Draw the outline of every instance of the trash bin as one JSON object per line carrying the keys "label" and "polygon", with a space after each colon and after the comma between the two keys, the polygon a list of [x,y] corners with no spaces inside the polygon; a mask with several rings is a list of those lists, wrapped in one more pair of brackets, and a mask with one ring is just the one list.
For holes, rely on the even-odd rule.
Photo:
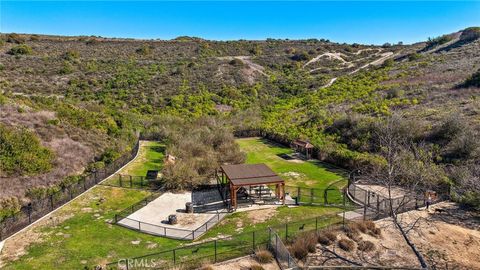
{"label": "trash bin", "polygon": [[168,223],[172,225],[177,224],[177,216],[175,215],[169,215],[168,218]]}
{"label": "trash bin", "polygon": [[187,202],[186,205],[186,213],[193,213],[193,204],[191,202]]}

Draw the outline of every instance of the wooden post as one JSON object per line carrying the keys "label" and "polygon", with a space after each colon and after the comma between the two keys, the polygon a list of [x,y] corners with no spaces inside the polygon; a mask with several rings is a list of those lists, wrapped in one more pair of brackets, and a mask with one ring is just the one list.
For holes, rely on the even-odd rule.
{"label": "wooden post", "polygon": [[285,205],[285,184],[283,181],[282,186],[282,204]]}

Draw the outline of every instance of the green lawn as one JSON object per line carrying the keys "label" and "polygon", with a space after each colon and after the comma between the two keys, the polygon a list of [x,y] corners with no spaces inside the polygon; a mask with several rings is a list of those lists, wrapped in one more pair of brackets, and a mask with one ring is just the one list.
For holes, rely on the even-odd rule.
{"label": "green lawn", "polygon": [[[108,185],[129,187],[140,188],[144,187],[146,182],[144,178],[148,170],[157,170],[161,171],[163,167],[165,145],[163,143],[154,141],[141,141],[139,151],[138,157],[116,175],[115,175],[102,183]],[[120,180],[119,175],[124,175]]]}
{"label": "green lawn", "polygon": [[287,185],[324,189],[335,183],[335,188],[343,187],[347,183],[345,171],[328,164],[315,160],[297,162],[285,160],[279,155],[293,153],[292,149],[280,145],[261,138],[245,138],[236,140],[242,150],[247,153],[247,163],[264,163],[281,176],[285,180]]}
{"label": "green lawn", "polygon": [[[26,253],[14,261],[9,262],[1,269],[81,269],[95,265],[167,250],[192,243],[188,241],[182,241],[153,236],[110,224],[115,214],[148,196],[150,192],[142,190],[97,186],[52,215],[53,219],[29,229],[41,234],[40,241],[31,243],[26,249]],[[338,208],[313,206],[287,207],[282,206],[275,209],[232,213],[197,241],[202,241],[221,236],[233,236],[233,240],[221,240],[217,247],[219,252],[226,252],[219,259],[237,255],[232,250],[238,247],[238,255],[243,255],[251,246],[251,232],[260,230],[257,241],[261,242],[267,239],[267,227],[297,221],[290,228],[291,235],[302,226],[301,220],[319,216],[332,214],[342,211]],[[276,155],[291,152],[288,148],[272,145],[260,139],[241,139],[237,141],[248,154],[248,163],[264,162],[286,179],[288,184],[323,188],[343,178],[337,171],[317,162],[292,163],[284,160]],[[140,155],[121,172],[125,174],[144,175],[148,169],[160,169],[162,165],[164,145],[154,142],[145,142],[141,148]],[[211,255],[214,247],[208,245],[199,251],[191,250],[178,251],[177,258],[184,261],[198,256]],[[300,173],[303,177],[289,177],[289,172]],[[328,222],[337,221],[338,217],[328,218]],[[311,230],[314,223],[310,220],[307,227]],[[270,211],[264,218],[261,211]],[[169,253],[165,253],[165,260],[169,260]],[[260,213],[262,219],[252,216]],[[8,241],[24,241],[20,240],[14,239]]]}

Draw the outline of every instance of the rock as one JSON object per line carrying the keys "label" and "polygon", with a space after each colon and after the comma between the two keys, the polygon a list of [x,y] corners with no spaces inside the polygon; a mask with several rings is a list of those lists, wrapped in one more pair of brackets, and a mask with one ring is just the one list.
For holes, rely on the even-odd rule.
{"label": "rock", "polygon": [[69,238],[72,236],[69,234],[64,234],[64,236],[63,234],[64,238]]}
{"label": "rock", "polygon": [[134,240],[136,241],[132,241],[130,242],[134,245],[139,245],[141,241],[142,240]]}
{"label": "rock", "polygon": [[156,243],[150,243],[152,244],[148,244],[147,247],[149,249],[153,249],[157,247],[159,245]]}

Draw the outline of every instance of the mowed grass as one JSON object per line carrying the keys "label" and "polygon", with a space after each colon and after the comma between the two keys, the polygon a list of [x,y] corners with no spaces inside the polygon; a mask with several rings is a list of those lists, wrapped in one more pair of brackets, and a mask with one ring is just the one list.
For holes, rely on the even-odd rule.
{"label": "mowed grass", "polygon": [[152,141],[140,141],[139,153],[136,159],[130,163],[115,175],[103,182],[103,184],[116,186],[120,186],[119,179],[119,175],[129,175],[122,178],[123,186],[128,186],[130,179],[128,176],[134,176],[132,182],[132,187],[137,187],[141,188],[143,185],[139,182],[146,183],[145,177],[148,170],[156,170],[161,171],[163,167],[164,156],[165,146],[162,142]]}
{"label": "mowed grass", "polygon": [[147,170],[158,170],[160,171],[163,167],[164,154],[165,148],[165,144],[155,141],[140,141],[139,154],[137,158],[126,167],[119,172],[121,174],[131,175],[138,176],[146,176]]}
{"label": "mowed grass", "polygon": [[[51,215],[51,219],[31,228],[34,232],[39,234],[39,242],[33,242],[25,249],[26,253],[17,260],[7,263],[4,269],[83,269],[83,267],[106,263],[127,257],[139,256],[159,250],[170,249],[188,243],[187,242],[158,237],[138,232],[119,226],[110,224],[116,213],[147,197],[151,193],[147,191],[101,186],[97,186]],[[139,154],[135,160],[129,163],[121,172],[122,174],[145,175],[148,169],[162,170],[164,145],[158,142],[142,141]],[[116,181],[116,177],[112,177],[108,180]],[[16,241],[15,238],[7,241]],[[8,250],[9,242],[6,247]]]}
{"label": "mowed grass", "polygon": [[[101,186],[97,186],[86,194],[53,214],[53,219],[43,226],[33,229],[40,234],[39,242],[31,244],[26,250],[27,254],[22,256],[18,260],[8,263],[3,269],[82,269],[86,266],[90,268],[94,265],[115,261],[122,258],[142,255],[159,250],[170,249],[185,243],[180,241],[157,237],[141,233],[115,225],[109,223],[118,211],[125,208],[146,197],[150,193],[143,191]],[[55,224],[55,220],[64,220],[65,221]]]}
{"label": "mowed grass", "polygon": [[286,181],[286,185],[323,189],[328,187],[333,184],[335,188],[341,188],[347,184],[346,172],[331,165],[316,160],[302,161],[289,161],[280,156],[284,154],[292,154],[294,150],[261,138],[243,138],[236,140],[240,147],[247,155],[246,163],[264,163],[281,176]]}
{"label": "mowed grass", "polygon": [[[13,261],[7,262],[3,269],[11,270],[16,269],[82,269],[86,266],[90,268],[94,265],[114,262],[120,259],[146,255],[187,245],[193,242],[169,239],[141,233],[119,226],[110,224],[115,214],[148,196],[150,192],[142,190],[118,188],[105,186],[97,186],[52,215],[52,221],[37,225],[32,228],[39,236],[39,241],[33,242],[26,247],[25,254]],[[233,241],[223,241],[218,247],[219,251],[230,252],[233,246],[250,242],[250,232],[260,230],[265,232],[268,226],[275,226],[289,222],[293,222],[319,216],[330,216],[341,211],[341,209],[332,207],[306,206],[292,207],[281,206],[274,209],[232,213],[219,224],[213,228],[196,242],[220,236],[233,236]],[[277,154],[292,152],[288,148],[272,145],[259,139],[242,139],[238,141],[244,151],[248,152],[248,163],[264,162],[278,173],[293,172],[304,174],[304,178],[286,178],[288,184],[322,187],[339,180],[342,176],[316,162],[291,163],[280,158]],[[161,169],[163,158],[163,144],[154,142],[145,142],[138,157],[125,168],[122,173],[138,175],[146,174],[147,169]],[[207,246],[194,256],[213,254],[213,246]],[[187,254],[178,254],[187,259],[194,255],[186,249]],[[294,224],[290,229],[293,233],[302,224]],[[337,221],[338,217],[329,218],[328,222]],[[269,236],[264,233],[258,240]],[[8,241],[22,241],[15,238]],[[311,230],[311,221],[307,227]],[[9,249],[9,242],[5,249]]]}

